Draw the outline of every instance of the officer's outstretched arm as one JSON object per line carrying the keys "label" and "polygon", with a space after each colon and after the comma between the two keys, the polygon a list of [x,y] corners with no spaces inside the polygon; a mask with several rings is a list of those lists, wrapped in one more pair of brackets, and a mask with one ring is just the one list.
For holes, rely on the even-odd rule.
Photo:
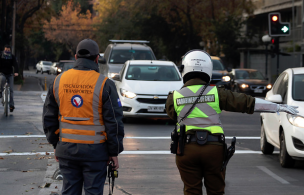
{"label": "officer's outstretched arm", "polygon": [[295,115],[299,112],[296,108],[299,108],[296,106],[290,106],[286,104],[278,104],[268,101],[259,98],[255,98],[255,102],[254,111],[257,112],[269,112],[273,113],[278,112],[284,112]]}

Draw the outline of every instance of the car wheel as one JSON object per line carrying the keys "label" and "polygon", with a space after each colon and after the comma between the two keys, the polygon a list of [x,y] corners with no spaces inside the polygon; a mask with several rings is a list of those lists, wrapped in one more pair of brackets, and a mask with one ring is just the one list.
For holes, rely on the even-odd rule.
{"label": "car wheel", "polygon": [[36,69],[36,73],[37,75],[39,71],[37,70],[39,69]]}
{"label": "car wheel", "polygon": [[274,148],[274,146],[268,143],[267,140],[266,134],[265,131],[263,123],[261,126],[261,135],[260,144],[261,150],[263,154],[273,154]]}
{"label": "car wheel", "polygon": [[284,132],[283,130],[280,137],[280,162],[281,166],[285,168],[292,167],[294,166],[295,162],[295,160],[291,158],[292,157],[288,154],[286,146],[286,142]]}
{"label": "car wheel", "polygon": [[44,73],[42,68],[41,70],[41,74],[43,74]]}

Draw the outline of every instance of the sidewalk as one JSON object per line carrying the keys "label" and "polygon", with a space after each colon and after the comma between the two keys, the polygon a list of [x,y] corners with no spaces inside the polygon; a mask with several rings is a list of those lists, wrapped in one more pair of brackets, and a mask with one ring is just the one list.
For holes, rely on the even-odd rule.
{"label": "sidewalk", "polygon": [[[43,91],[42,87],[39,84],[39,79],[34,77],[29,76],[25,74],[24,75],[24,80],[22,85],[20,84],[21,85],[16,85],[15,83],[14,87],[14,91]],[[29,72],[31,71],[24,71],[24,73]]]}

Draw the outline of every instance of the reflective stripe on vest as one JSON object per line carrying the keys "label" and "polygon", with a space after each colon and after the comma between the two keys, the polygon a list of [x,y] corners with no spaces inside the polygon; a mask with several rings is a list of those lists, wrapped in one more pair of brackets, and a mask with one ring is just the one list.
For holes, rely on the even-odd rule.
{"label": "reflective stripe on vest", "polygon": [[59,121],[60,141],[65,142],[88,144],[98,144],[106,141],[106,136],[104,124],[102,116],[102,94],[104,85],[107,78],[93,70],[89,71],[70,69],[56,77],[53,88],[54,88],[53,92],[57,103],[59,107]]}
{"label": "reflective stripe on vest", "polygon": [[[221,112],[219,105],[219,101],[217,89],[215,86],[208,86],[193,110],[183,121],[186,126],[186,131],[193,129],[198,129],[207,130],[213,133],[223,133],[223,130],[219,116]],[[204,86],[200,85],[192,85],[194,86],[189,86],[177,91],[174,91],[173,97],[174,99],[174,107],[178,117],[178,122],[186,114],[193,104],[202,90]]]}

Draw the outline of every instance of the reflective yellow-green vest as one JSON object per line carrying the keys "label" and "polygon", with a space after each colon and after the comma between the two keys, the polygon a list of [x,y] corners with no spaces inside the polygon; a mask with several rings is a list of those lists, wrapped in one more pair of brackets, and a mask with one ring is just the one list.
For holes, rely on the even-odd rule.
{"label": "reflective yellow-green vest", "polygon": [[[209,130],[212,134],[217,133],[224,133],[222,128],[220,119],[219,115],[221,111],[219,104],[219,100],[217,88],[216,86],[208,86],[190,114],[183,120],[183,123],[186,127],[186,132],[190,130]],[[194,85],[185,87],[180,90],[174,91],[173,95],[174,103],[174,107],[177,114],[177,121],[184,117],[191,107],[197,98],[204,87],[203,85]],[[179,133],[179,127],[178,130]]]}

